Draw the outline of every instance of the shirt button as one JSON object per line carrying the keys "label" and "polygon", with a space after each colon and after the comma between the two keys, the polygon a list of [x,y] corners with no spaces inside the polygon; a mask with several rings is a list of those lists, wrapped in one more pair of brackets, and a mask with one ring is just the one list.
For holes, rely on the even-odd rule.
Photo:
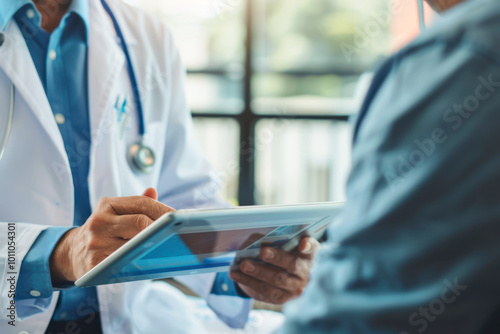
{"label": "shirt button", "polygon": [[223,283],[222,286],[222,290],[225,292],[227,292],[229,289],[228,285],[225,283]]}
{"label": "shirt button", "polygon": [[58,124],[61,125],[65,123],[65,116],[59,113],[55,114],[55,119]]}
{"label": "shirt button", "polygon": [[42,295],[41,294],[38,290],[31,290],[30,293],[30,295],[34,297],[38,297]]}
{"label": "shirt button", "polygon": [[50,50],[49,53],[49,59],[51,60],[55,60],[57,56],[57,54],[55,50]]}
{"label": "shirt button", "polygon": [[29,19],[33,19],[35,16],[35,11],[32,9],[28,9],[26,13],[26,14],[28,18]]}

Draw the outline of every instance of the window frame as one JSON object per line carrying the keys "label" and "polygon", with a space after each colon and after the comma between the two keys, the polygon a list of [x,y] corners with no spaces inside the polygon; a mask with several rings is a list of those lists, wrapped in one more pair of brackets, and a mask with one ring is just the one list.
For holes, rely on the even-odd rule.
{"label": "window frame", "polygon": [[[257,124],[260,120],[271,119],[310,120],[347,122],[351,116],[347,114],[317,115],[304,112],[291,114],[266,114],[256,113],[252,106],[253,97],[252,86],[254,75],[263,73],[282,74],[293,77],[314,76],[321,76],[327,74],[335,74],[341,76],[361,75],[365,69],[350,68],[327,69],[323,72],[315,71],[289,71],[283,72],[275,71],[259,72],[255,69],[253,61],[254,37],[255,0],[245,0],[244,16],[245,22],[245,42],[243,82],[243,109],[241,113],[237,114],[220,113],[211,111],[204,112],[198,109],[192,112],[193,118],[232,119],[238,123],[240,131],[239,160],[240,171],[238,183],[238,204],[243,206],[256,204],[255,195],[256,184],[255,180],[256,138],[255,129]],[[226,76],[230,74],[228,71],[216,69],[203,69],[201,70],[188,70],[187,74],[202,74],[216,76]]]}

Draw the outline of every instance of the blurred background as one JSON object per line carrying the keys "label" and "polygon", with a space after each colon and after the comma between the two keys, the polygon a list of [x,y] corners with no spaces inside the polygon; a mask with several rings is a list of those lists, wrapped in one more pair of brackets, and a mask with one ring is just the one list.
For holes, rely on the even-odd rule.
{"label": "blurred background", "polygon": [[[371,79],[371,74],[379,63],[413,39],[418,33],[417,1],[399,0],[372,0],[368,1],[332,0],[125,0],[129,3],[155,15],[171,28],[188,73],[187,96],[193,114],[197,138],[207,157],[218,170],[216,177],[221,186],[221,193],[224,198],[239,205],[300,203],[322,201],[340,201],[345,199],[344,189],[350,167],[350,160],[352,117],[358,110]],[[427,18],[431,19],[432,15],[427,7]]]}

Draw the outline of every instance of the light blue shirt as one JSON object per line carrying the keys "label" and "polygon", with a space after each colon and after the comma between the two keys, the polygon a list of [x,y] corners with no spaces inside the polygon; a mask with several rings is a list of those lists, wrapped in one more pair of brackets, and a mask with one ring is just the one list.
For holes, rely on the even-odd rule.
{"label": "light blue shirt", "polygon": [[285,309],[287,320],[280,334],[350,333],[443,334],[497,333],[500,307],[500,6],[497,0],[469,0],[450,10],[410,45],[390,59],[376,76],[361,115],[353,150],[353,168],[347,187],[348,203],[345,210],[343,224],[328,229],[329,241],[320,255],[310,283],[303,297],[287,305]]}

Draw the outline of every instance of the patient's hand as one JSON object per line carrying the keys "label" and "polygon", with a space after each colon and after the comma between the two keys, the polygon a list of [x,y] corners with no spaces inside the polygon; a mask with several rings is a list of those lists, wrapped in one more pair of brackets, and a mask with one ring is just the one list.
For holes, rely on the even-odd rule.
{"label": "patient's hand", "polygon": [[287,252],[269,247],[262,248],[260,255],[261,259],[267,263],[259,263],[249,260],[242,261],[240,265],[240,270],[235,270],[231,271],[230,276],[247,295],[257,300],[275,304],[283,304],[289,300],[300,296],[305,288],[309,280],[309,273],[316,251],[320,244],[313,238],[306,237],[302,239],[298,247],[291,252]]}

